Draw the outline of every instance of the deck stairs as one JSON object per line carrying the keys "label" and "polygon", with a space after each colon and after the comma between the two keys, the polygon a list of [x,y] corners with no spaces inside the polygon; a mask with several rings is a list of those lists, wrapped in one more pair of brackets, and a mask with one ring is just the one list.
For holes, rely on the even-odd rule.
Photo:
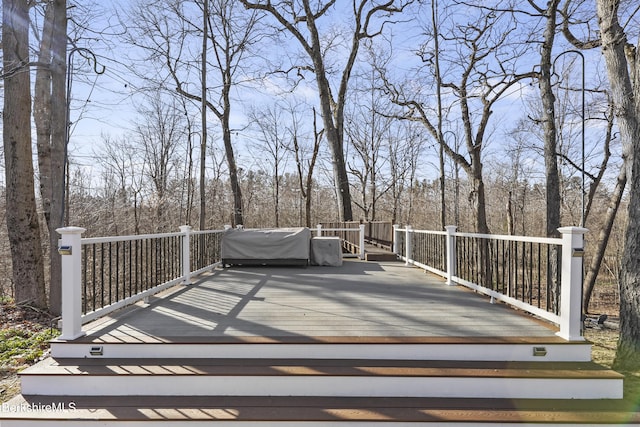
{"label": "deck stairs", "polygon": [[623,376],[590,362],[590,343],[568,343],[558,338],[386,338],[382,337],[252,338],[222,338],[196,341],[178,338],[153,342],[105,342],[83,338],[70,342],[53,342],[51,357],[21,373],[22,395],[3,405],[0,426],[135,426],[142,425],[175,426],[414,426],[495,424],[500,425],[595,425],[640,423],[638,413],[628,411],[623,400]]}
{"label": "deck stairs", "polygon": [[397,255],[385,247],[371,243],[366,243],[365,248],[365,260],[368,261],[382,262],[389,261],[397,261],[398,259]]}

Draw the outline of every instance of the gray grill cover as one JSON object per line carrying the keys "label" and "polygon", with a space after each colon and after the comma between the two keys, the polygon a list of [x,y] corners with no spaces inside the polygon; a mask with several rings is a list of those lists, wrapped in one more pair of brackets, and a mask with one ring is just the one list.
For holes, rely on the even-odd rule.
{"label": "gray grill cover", "polygon": [[254,259],[263,260],[309,259],[311,233],[308,228],[281,228],[277,229],[242,230],[232,229],[225,232],[222,239],[221,254],[223,259],[233,259],[250,260]]}

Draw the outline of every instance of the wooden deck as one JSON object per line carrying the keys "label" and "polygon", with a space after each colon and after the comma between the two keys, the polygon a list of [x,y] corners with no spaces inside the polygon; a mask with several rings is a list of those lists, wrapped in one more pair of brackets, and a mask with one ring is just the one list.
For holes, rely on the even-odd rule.
{"label": "wooden deck", "polygon": [[141,304],[84,326],[87,334],[81,341],[104,342],[167,342],[219,340],[227,338],[294,340],[316,339],[321,340],[343,340],[404,338],[499,337],[554,337],[555,330],[549,325],[500,304],[491,304],[487,298],[460,287],[448,287],[440,278],[399,262],[368,262],[346,259],[342,267],[238,267],[216,270],[198,277],[193,285],[178,287],[151,299],[148,304]]}
{"label": "wooden deck", "polygon": [[549,325],[461,287],[449,287],[439,278],[399,262],[369,262],[346,259],[342,267],[241,267],[217,270],[198,277],[195,284],[175,287],[163,294],[85,326],[86,336],[76,340],[52,342],[52,356],[21,373],[22,394],[7,404],[8,412],[0,415],[2,427],[90,425],[110,426],[149,425],[165,426],[214,422],[231,426],[336,426],[457,425],[494,424],[519,426],[544,424],[591,425],[615,422],[638,423],[640,419],[622,398],[622,376],[590,362],[590,344],[562,340]]}

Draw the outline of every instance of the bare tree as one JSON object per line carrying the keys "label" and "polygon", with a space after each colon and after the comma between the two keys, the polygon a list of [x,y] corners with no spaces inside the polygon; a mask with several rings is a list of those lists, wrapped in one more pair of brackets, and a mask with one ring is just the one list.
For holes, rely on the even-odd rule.
{"label": "bare tree", "polygon": [[358,105],[350,115],[348,129],[346,133],[351,147],[355,153],[352,157],[352,161],[348,165],[351,174],[356,177],[359,186],[360,200],[353,201],[362,211],[366,222],[376,220],[376,203],[386,190],[381,186],[382,176],[382,169],[387,161],[387,156],[383,149],[388,142],[392,119],[381,115],[379,111],[382,97],[371,87],[369,93],[370,105]]}
{"label": "bare tree", "polygon": [[[393,128],[396,133],[389,133],[389,139],[385,147],[389,161],[389,173],[388,192],[391,196],[391,208],[388,214],[393,224],[403,220],[407,224],[416,224],[414,213],[416,182],[416,176],[420,166],[420,158],[423,153],[425,140],[421,135],[420,130],[416,129],[418,124],[411,122],[403,122]],[[400,214],[403,204],[406,209],[404,216]],[[405,194],[408,193],[407,203],[403,203]]]}
{"label": "bare tree", "polygon": [[6,221],[11,248],[14,294],[17,303],[29,303],[42,308],[46,308],[46,301],[42,249],[34,189],[34,175],[31,142],[31,100],[29,44],[29,0],[6,0],[1,3],[3,7],[2,20],[3,66],[2,75],[4,83],[3,132],[6,184]]}
{"label": "bare tree", "polygon": [[287,144],[286,139],[286,124],[284,126],[283,109],[279,104],[275,104],[271,107],[263,107],[258,110],[254,109],[249,115],[250,121],[256,125],[258,129],[257,145],[256,148],[267,155],[271,163],[269,166],[272,171],[272,185],[274,222],[275,227],[280,227],[280,201],[281,175],[286,164]]}
{"label": "bare tree", "polygon": [[[431,22],[433,30],[433,70],[436,83],[435,92],[436,90],[436,110],[437,116],[436,128],[439,141],[444,141],[443,126],[444,112],[443,114],[442,85],[442,78],[440,64],[440,48],[439,15],[438,4],[437,0],[431,0]],[[442,231],[447,224],[446,219],[445,171],[445,154],[444,145],[442,142],[439,146],[438,155],[440,174],[440,206],[441,210],[440,219],[440,224]]]}
{"label": "bare tree", "polygon": [[[374,38],[383,32],[386,26],[391,23],[390,16],[401,13],[413,0],[390,1],[379,3],[368,0],[357,0],[352,3],[350,20],[352,25],[351,39],[346,46],[346,60],[339,77],[339,84],[336,96],[331,88],[329,54],[336,37],[331,34],[328,46],[323,44],[320,28],[321,18],[327,18],[330,12],[337,4],[336,0],[314,2],[307,0],[299,2],[279,1],[277,2],[240,0],[247,8],[264,11],[276,19],[279,25],[297,40],[310,60],[309,64],[293,64],[299,74],[304,70],[312,70],[315,76],[324,126],[325,136],[331,149],[334,178],[338,200],[339,215],[342,221],[352,220],[351,196],[344,153],[344,111],[350,76],[357,58],[361,40]],[[340,56],[344,55],[345,50],[340,49]]]}
{"label": "bare tree", "polygon": [[354,200],[354,204],[363,211],[365,221],[376,220],[376,203],[389,190],[389,186],[383,185],[384,177],[384,170],[388,169],[387,144],[395,145],[392,136],[392,127],[397,120],[388,114],[392,106],[386,98],[377,78],[378,70],[385,69],[390,65],[390,52],[382,46],[374,44],[370,39],[364,43],[364,53],[366,58],[358,69],[353,78],[352,100],[349,104],[346,115],[347,124],[345,133],[348,139],[350,152],[349,171],[356,178],[358,185],[353,187],[360,195],[359,199]]}
{"label": "bare tree", "polygon": [[[429,110],[427,100],[422,100],[387,80],[387,87],[394,103],[405,108],[404,118],[422,123],[430,134],[443,145],[446,154],[456,162],[466,173],[472,185],[472,189],[469,197],[474,209],[475,231],[481,233],[490,233],[487,221],[482,155],[490,119],[494,106],[508,90],[523,80],[532,78],[535,74],[531,72],[517,72],[517,60],[522,56],[526,46],[519,48],[508,39],[516,26],[510,25],[511,13],[490,11],[478,14],[475,20],[466,24],[457,24],[450,32],[451,36],[442,35],[445,39],[456,44],[455,55],[440,60],[447,60],[449,68],[446,81],[441,82],[442,87],[447,89],[447,95],[456,97],[463,130],[462,140],[467,153],[456,151],[440,134]],[[432,54],[423,50],[417,52],[424,63],[430,63]]]}
{"label": "bare tree", "polygon": [[614,367],[620,369],[636,369],[640,364],[640,141],[637,137],[640,133],[640,56],[637,50],[640,44],[632,45],[628,40],[627,35],[619,20],[621,0],[596,0],[596,5],[603,53],[611,86],[611,93],[623,148],[623,157],[626,161],[627,171],[630,186],[629,197],[628,217],[620,287],[620,333]]}
{"label": "bare tree", "polygon": [[559,235],[558,229],[561,225],[561,204],[556,139],[555,99],[551,80],[553,63],[552,58],[555,37],[558,30],[557,16],[560,0],[553,0],[546,2],[545,6],[539,6],[534,0],[527,0],[538,14],[544,18],[543,40],[540,45],[540,72],[538,76],[542,105],[540,122],[544,129],[544,150],[546,185],[546,210],[547,214],[546,227],[546,236],[554,237]]}
{"label": "bare tree", "polygon": [[66,95],[67,21],[66,0],[54,0],[46,3],[44,11],[44,19],[38,55],[38,66],[35,79],[34,112],[38,157],[40,191],[49,239],[49,310],[56,315],[61,313],[61,259],[57,251],[57,244],[59,237],[55,230],[63,225],[64,219],[65,193],[64,177],[66,160],[67,122]]}
{"label": "bare tree", "polygon": [[[255,13],[247,13],[235,2],[228,0],[208,0],[208,24],[203,29],[202,20],[196,19],[204,14],[204,3],[196,2],[196,12],[191,3],[183,1],[168,3],[168,8],[163,4],[146,5],[137,12],[139,18],[138,31],[129,41],[148,51],[148,59],[152,59],[162,66],[167,74],[154,83],[167,86],[166,78],[173,82],[175,90],[181,95],[193,101],[206,104],[206,109],[214,114],[219,121],[222,131],[222,139],[226,157],[230,183],[233,196],[233,222],[238,225],[243,223],[242,193],[238,176],[238,168],[232,142],[231,116],[232,108],[232,88],[238,84],[243,71],[242,64],[250,46],[260,39],[261,35],[257,30],[257,18]],[[190,56],[196,42],[204,49],[203,30],[213,55],[200,55],[200,60]],[[206,80],[202,78],[202,58],[207,59],[207,73]],[[196,85],[191,78],[195,72],[201,77]],[[203,96],[202,90],[203,81],[207,88],[207,96]],[[202,137],[202,144],[208,142]]]}
{"label": "bare tree", "polygon": [[[186,135],[187,145],[184,149],[185,162],[182,177],[182,193],[180,207],[180,216],[179,223],[182,224],[190,225],[192,220],[193,205],[195,196],[195,184],[193,176],[194,160],[193,161],[194,147],[194,141],[193,136],[196,134],[192,120],[190,116],[186,100],[183,98],[181,104],[186,123]],[[200,196],[201,204],[206,200],[206,196]],[[201,172],[200,181],[202,182],[203,175],[207,176]],[[201,229],[205,227],[206,221],[205,224],[200,224]],[[206,201],[204,210],[206,211]],[[204,209],[200,206],[201,211]],[[206,164],[206,161],[202,163]]]}
{"label": "bare tree", "polygon": [[313,145],[310,152],[305,155],[305,151],[300,141],[301,140],[297,124],[297,120],[294,118],[293,125],[291,131],[293,139],[293,145],[300,189],[301,193],[305,200],[305,210],[306,226],[311,228],[311,194],[313,189],[314,179],[313,179],[315,167],[318,160],[319,150],[324,133],[324,129],[319,129],[315,107],[312,111],[313,115]]}
{"label": "bare tree", "polygon": [[[209,0],[203,0],[202,15],[202,37],[201,68],[200,73],[201,79],[200,98],[201,130],[200,153],[200,165],[199,188],[200,189],[199,228],[203,231],[206,227],[206,217],[207,213],[206,206],[206,162],[208,131],[207,108],[207,76],[208,66],[207,61],[210,15]],[[231,154],[232,163],[236,163],[233,154]]]}
{"label": "bare tree", "polygon": [[143,181],[146,174],[146,165],[138,150],[131,141],[133,138],[126,136],[115,138],[108,135],[103,135],[103,149],[95,154],[100,160],[106,175],[113,178],[105,180],[108,182],[113,181],[113,188],[106,187],[104,192],[107,200],[112,199],[112,204],[110,210],[114,226],[111,232],[115,234],[139,234],[141,230],[141,205]]}
{"label": "bare tree", "polygon": [[165,99],[158,92],[149,97],[148,104],[138,107],[142,121],[135,126],[135,136],[138,141],[142,159],[145,165],[144,170],[150,179],[153,187],[155,210],[155,231],[165,231],[173,224],[165,224],[166,199],[169,188],[172,171],[176,160],[175,156],[179,143],[186,139],[187,133],[184,121],[184,116],[174,98]]}

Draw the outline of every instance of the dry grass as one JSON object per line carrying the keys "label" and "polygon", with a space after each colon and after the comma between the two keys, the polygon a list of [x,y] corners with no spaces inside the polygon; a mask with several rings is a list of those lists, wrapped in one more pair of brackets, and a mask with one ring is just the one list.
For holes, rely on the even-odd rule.
{"label": "dry grass", "polygon": [[[586,328],[584,334],[585,338],[592,342],[592,360],[596,363],[611,368],[615,358],[615,352],[619,334],[617,330],[606,328]],[[625,375],[624,386],[624,398],[635,411],[640,411],[640,368],[634,371],[620,372]]]}
{"label": "dry grass", "polygon": [[49,340],[58,335],[57,331],[51,328],[51,317],[46,313],[28,306],[17,306],[7,301],[1,301],[0,306],[0,403],[6,402],[20,392],[20,383],[17,373],[46,356],[49,350]]}

